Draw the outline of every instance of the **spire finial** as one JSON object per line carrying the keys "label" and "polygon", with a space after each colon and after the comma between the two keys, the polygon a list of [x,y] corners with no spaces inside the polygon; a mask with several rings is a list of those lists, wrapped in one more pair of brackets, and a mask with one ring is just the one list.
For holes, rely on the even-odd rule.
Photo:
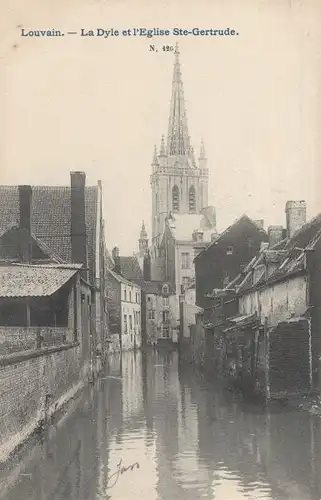
{"label": "spire finial", "polygon": [[154,145],[153,160],[152,165],[158,165],[158,160],[157,149],[156,145]]}
{"label": "spire finial", "polygon": [[163,134],[161,138],[160,152],[160,156],[164,156],[166,155],[165,144],[165,139]]}
{"label": "spire finial", "polygon": [[200,159],[206,159],[206,152],[203,138],[201,138],[200,156]]}

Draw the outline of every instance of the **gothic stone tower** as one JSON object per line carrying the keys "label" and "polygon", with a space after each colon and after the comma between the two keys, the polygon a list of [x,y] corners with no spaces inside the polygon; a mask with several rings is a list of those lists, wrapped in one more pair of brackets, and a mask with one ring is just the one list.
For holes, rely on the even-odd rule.
{"label": "gothic stone tower", "polygon": [[165,220],[169,213],[192,214],[199,214],[208,204],[208,175],[206,151],[202,140],[198,162],[196,162],[194,151],[190,143],[184,97],[184,93],[179,56],[178,46],[176,46],[170,112],[166,145],[164,136],[162,137],[159,155],[155,146],[152,168],[151,182],[152,192],[152,242],[157,244],[157,239],[162,235],[165,224]]}

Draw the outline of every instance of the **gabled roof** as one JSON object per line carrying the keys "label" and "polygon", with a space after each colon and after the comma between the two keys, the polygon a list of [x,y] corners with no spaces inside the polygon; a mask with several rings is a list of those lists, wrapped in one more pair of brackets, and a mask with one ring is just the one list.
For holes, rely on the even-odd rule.
{"label": "gabled roof", "polygon": [[108,269],[107,272],[108,273],[119,283],[121,283],[125,284],[129,286],[135,286],[140,287],[140,285],[139,284],[128,280],[123,276],[115,272],[114,270]]}
{"label": "gabled roof", "polygon": [[143,278],[143,274],[136,256],[130,256],[128,257],[120,257],[121,274],[127,279],[130,280],[137,278]]}
{"label": "gabled roof", "polygon": [[[71,187],[63,186],[32,186],[32,232],[35,238],[39,240],[55,255],[64,262],[71,262]],[[85,186],[85,201],[88,254],[88,262],[90,278],[93,279],[95,266],[96,228],[98,196],[98,186]],[[19,226],[19,197],[18,186],[0,186],[0,235],[15,226]]]}
{"label": "gabled roof", "polygon": [[52,265],[47,266],[43,265],[39,266],[25,265],[12,265],[8,266],[0,266],[0,298],[37,297],[47,297],[52,295],[71,279],[78,271],[76,267],[71,268]]}
{"label": "gabled roof", "polygon": [[238,225],[244,221],[245,221],[251,224],[255,227],[256,227],[258,231],[267,236],[267,235],[266,231],[253,220],[245,214],[242,215],[242,216],[237,219],[220,234],[203,250],[197,255],[195,256],[194,260],[198,259],[203,253],[208,251],[213,245],[218,245],[231,230]]}
{"label": "gabled roof", "polygon": [[[252,260],[242,273],[239,274],[227,287],[235,286],[239,295],[254,288],[259,288],[285,279],[298,273],[305,271],[305,257],[307,249],[313,249],[316,243],[321,237],[321,213],[295,233],[292,238],[285,240],[269,249],[262,249]],[[267,265],[274,264],[277,266],[267,278],[265,271],[257,280],[253,285],[253,271],[262,265]]]}

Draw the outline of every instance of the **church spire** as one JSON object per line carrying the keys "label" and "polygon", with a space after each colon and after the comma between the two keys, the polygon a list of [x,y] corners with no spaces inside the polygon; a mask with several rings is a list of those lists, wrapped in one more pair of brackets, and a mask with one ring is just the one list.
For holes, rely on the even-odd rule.
{"label": "church spire", "polygon": [[204,141],[202,137],[201,142],[200,151],[200,155],[199,159],[201,159],[202,160],[207,158],[206,156],[206,152],[204,144]]}
{"label": "church spire", "polygon": [[189,155],[190,139],[188,133],[187,117],[185,108],[184,93],[179,56],[180,55],[178,44],[176,44],[175,53],[175,59],[173,76],[171,104],[168,130],[167,149],[167,153],[169,156],[184,155]]}
{"label": "church spire", "polygon": [[157,148],[155,144],[154,148],[153,159],[152,165],[154,166],[158,165],[158,161]]}
{"label": "church spire", "polygon": [[139,250],[142,251],[142,250],[146,251],[148,248],[148,239],[147,232],[146,230],[144,221],[142,221],[141,232],[140,230],[139,246]]}
{"label": "church spire", "polygon": [[160,156],[166,156],[165,143],[165,139],[163,134],[161,138],[160,152]]}

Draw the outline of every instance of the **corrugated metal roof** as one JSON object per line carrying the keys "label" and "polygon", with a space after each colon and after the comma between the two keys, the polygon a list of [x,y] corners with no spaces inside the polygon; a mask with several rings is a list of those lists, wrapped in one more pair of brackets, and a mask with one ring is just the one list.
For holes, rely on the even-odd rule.
{"label": "corrugated metal roof", "polygon": [[51,296],[66,283],[77,273],[77,269],[73,269],[57,266],[41,266],[16,265],[12,266],[0,266],[0,298],[19,297],[36,297]]}

